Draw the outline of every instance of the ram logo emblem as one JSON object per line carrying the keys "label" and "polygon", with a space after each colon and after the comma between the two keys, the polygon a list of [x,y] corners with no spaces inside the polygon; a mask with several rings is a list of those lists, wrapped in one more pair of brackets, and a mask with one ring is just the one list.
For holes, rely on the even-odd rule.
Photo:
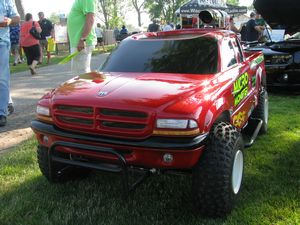
{"label": "ram logo emblem", "polygon": [[103,97],[107,95],[108,93],[109,92],[99,91],[98,95],[99,97]]}

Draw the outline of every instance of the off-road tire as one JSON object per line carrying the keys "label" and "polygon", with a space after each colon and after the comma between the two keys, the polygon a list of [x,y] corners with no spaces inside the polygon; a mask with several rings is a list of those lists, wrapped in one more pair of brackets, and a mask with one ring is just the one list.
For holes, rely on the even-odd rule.
{"label": "off-road tire", "polygon": [[84,178],[88,176],[90,172],[90,169],[82,168],[71,166],[56,162],[52,162],[51,170],[50,171],[48,156],[48,148],[47,148],[43,146],[39,145],[37,149],[37,157],[40,170],[45,177],[46,177],[49,182],[54,183],[63,183],[69,180],[71,180],[79,178]]}
{"label": "off-road tire", "polygon": [[265,134],[267,132],[268,126],[268,112],[269,108],[268,104],[268,94],[266,89],[262,89],[262,90],[259,95],[258,104],[256,108],[254,110],[251,117],[261,119],[263,122],[262,126],[259,133],[261,134]]}
{"label": "off-road tire", "polygon": [[[228,123],[220,122],[213,127],[205,150],[198,163],[193,170],[192,190],[194,202],[200,213],[205,216],[214,217],[223,217],[230,213],[233,207],[239,193],[243,176],[243,150],[244,146],[241,134],[235,127]],[[238,180],[240,181],[238,188],[234,191],[233,184],[233,166],[237,155],[241,156],[240,176]]]}

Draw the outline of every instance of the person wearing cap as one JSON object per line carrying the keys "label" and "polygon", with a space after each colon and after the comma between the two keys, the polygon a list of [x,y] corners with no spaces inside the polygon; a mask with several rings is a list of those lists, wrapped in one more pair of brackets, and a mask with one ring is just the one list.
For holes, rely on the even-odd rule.
{"label": "person wearing cap", "polygon": [[254,12],[253,11],[250,15],[250,20],[247,22],[246,27],[246,40],[247,42],[251,42],[258,41],[259,38],[261,33],[264,31],[265,27],[257,24],[255,18],[256,20],[256,13]]}

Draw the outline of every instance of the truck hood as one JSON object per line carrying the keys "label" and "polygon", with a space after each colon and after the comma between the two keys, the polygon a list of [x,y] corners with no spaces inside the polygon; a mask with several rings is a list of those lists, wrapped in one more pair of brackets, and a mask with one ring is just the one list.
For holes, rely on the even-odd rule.
{"label": "truck hood", "polygon": [[74,78],[64,83],[54,90],[51,97],[54,104],[60,104],[87,105],[97,107],[111,107],[126,108],[130,107],[141,108],[157,108],[161,106],[167,106],[180,100],[190,96],[194,93],[200,91],[206,87],[211,87],[210,83],[214,75],[190,75],[176,74],[142,73],[107,73],[91,72]]}
{"label": "truck hood", "polygon": [[298,31],[300,27],[299,18],[300,6],[299,1],[295,0],[284,0],[286,1],[280,0],[254,0],[254,4],[253,2],[255,8],[262,16],[268,23],[272,28],[279,26],[283,27],[283,29],[285,29],[289,32],[293,32]]}

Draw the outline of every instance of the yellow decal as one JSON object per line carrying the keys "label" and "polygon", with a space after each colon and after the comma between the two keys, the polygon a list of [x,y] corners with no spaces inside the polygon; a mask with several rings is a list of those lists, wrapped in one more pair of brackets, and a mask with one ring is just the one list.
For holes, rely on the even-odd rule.
{"label": "yellow decal", "polygon": [[233,125],[237,127],[241,127],[243,123],[246,119],[246,113],[244,110],[243,112],[239,112],[238,114],[233,117]]}
{"label": "yellow decal", "polygon": [[249,76],[247,72],[243,74],[235,81],[233,89],[234,99],[234,106],[236,106],[247,96],[248,92],[248,88]]}

